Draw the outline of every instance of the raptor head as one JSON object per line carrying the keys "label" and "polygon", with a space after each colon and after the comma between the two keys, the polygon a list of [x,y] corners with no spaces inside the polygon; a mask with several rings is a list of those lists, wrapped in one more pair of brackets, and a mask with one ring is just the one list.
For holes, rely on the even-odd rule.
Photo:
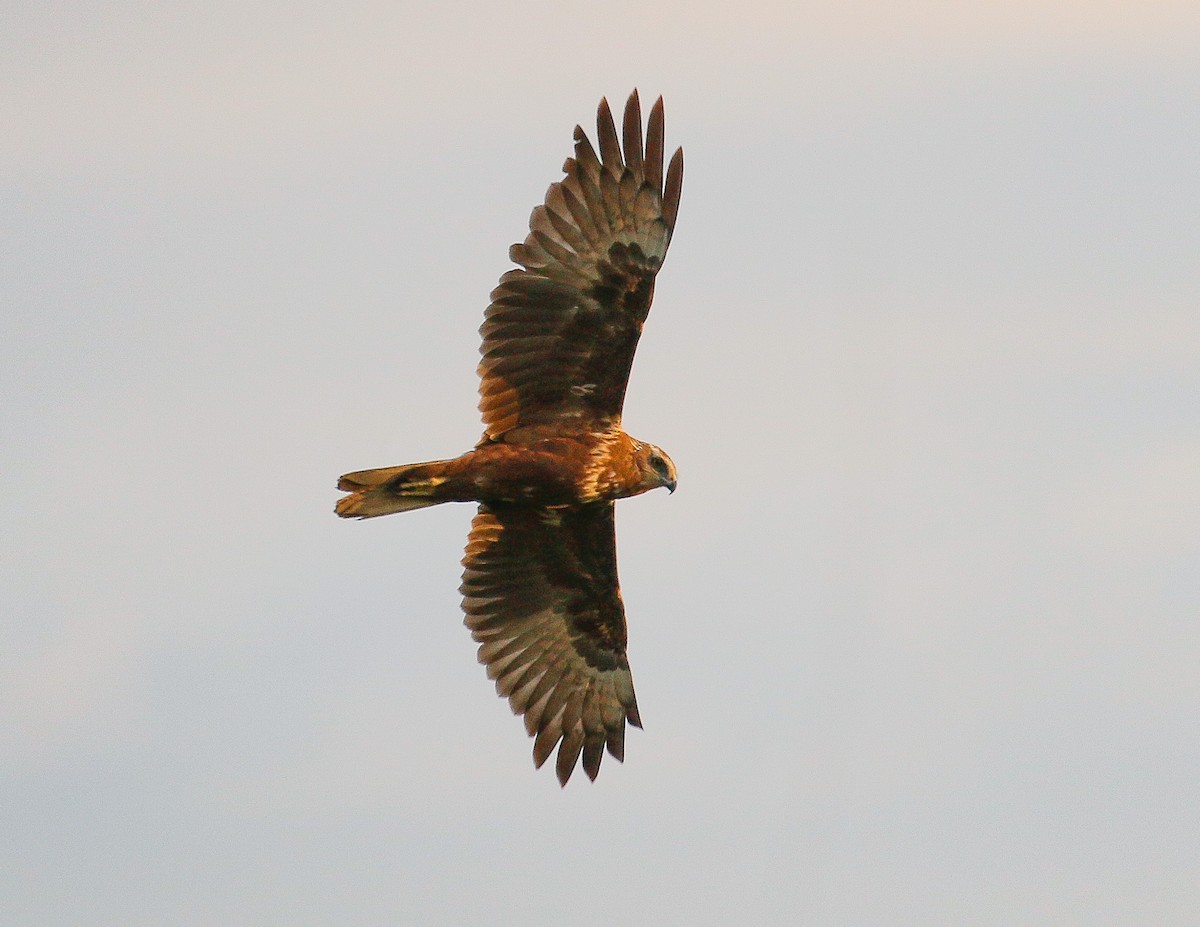
{"label": "raptor head", "polygon": [[640,442],[634,454],[643,478],[642,491],[647,491],[664,485],[672,494],[677,486],[677,474],[675,466],[670,457],[659,448],[651,444]]}

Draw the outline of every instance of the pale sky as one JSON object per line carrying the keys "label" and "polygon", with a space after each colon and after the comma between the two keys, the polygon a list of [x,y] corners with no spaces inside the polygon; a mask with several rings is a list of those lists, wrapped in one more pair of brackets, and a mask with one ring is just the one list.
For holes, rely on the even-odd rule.
{"label": "pale sky", "polygon": [[[0,469],[7,483],[0,512],[0,922],[28,927],[573,924],[1050,925],[1193,925],[1200,906],[1200,98],[1200,6],[1190,2],[616,3],[8,4],[0,14]],[[643,730],[628,733],[625,759],[560,789],[478,664],[458,606],[459,561],[473,508],[449,506],[355,524],[333,516],[338,473],[457,454],[479,438],[474,370],[482,312],[508,253],[602,95],[621,102],[633,87],[666,100],[667,143],[687,151],[682,211],[631,379],[625,426],[674,457],[681,486],[618,505],[618,553]]]}

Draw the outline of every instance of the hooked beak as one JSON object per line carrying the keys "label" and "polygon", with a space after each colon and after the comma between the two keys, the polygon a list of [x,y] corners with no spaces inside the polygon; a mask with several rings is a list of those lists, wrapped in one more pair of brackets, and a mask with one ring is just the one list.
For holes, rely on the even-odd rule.
{"label": "hooked beak", "polygon": [[676,480],[672,479],[664,482],[663,484],[668,490],[670,494],[673,494],[675,490],[677,485]]}

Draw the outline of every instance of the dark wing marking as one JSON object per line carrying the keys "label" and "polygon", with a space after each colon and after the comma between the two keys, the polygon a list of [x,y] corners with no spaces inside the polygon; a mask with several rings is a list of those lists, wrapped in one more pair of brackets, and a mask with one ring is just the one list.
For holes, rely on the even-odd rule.
{"label": "dark wing marking", "polygon": [[558,744],[557,777],[565,785],[581,753],[588,778],[596,779],[605,746],[616,759],[623,760],[625,722],[641,727],[626,652],[626,627],[616,570],[614,505],[610,502],[570,508],[548,509],[481,505],[474,519],[465,554],[462,591],[465,622],[480,645],[478,655],[501,695],[508,698],[515,713],[523,714],[527,731],[535,737],[534,760],[539,768]]}
{"label": "dark wing marking", "polygon": [[495,438],[517,426],[583,419],[602,431],[619,422],[634,351],[652,300],[654,280],[667,251],[679,205],[683,167],[682,148],[676,151],[663,178],[664,117],[661,97],[650,112],[644,149],[640,106],[636,90],[627,101],[623,122],[624,154],[608,104],[602,99],[597,116],[599,158],[581,127],[575,129],[575,156],[565,162],[565,178],[549,187],[544,204],[533,209],[528,238],[510,249],[510,259],[523,267],[502,275],[482,325],[480,408],[488,436]]}

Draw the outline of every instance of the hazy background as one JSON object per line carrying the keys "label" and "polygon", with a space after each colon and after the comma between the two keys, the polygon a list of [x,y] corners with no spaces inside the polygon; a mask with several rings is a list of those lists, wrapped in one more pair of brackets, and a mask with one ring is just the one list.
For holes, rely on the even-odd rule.
{"label": "hazy background", "polygon": [[[15,925],[473,925],[478,924],[1195,925],[1200,899],[1200,8],[1194,1],[556,3],[6,3],[0,13],[0,296],[0,572],[0,921]],[[332,516],[339,472],[455,454],[476,440],[476,328],[507,254],[603,93],[619,102],[633,86],[666,97],[668,143],[688,153],[681,217],[633,375],[625,424],[674,455],[682,485],[619,506],[619,554],[644,731],[629,734],[626,760],[561,791],[476,663],[455,592],[471,509],[456,505],[363,524]]]}

